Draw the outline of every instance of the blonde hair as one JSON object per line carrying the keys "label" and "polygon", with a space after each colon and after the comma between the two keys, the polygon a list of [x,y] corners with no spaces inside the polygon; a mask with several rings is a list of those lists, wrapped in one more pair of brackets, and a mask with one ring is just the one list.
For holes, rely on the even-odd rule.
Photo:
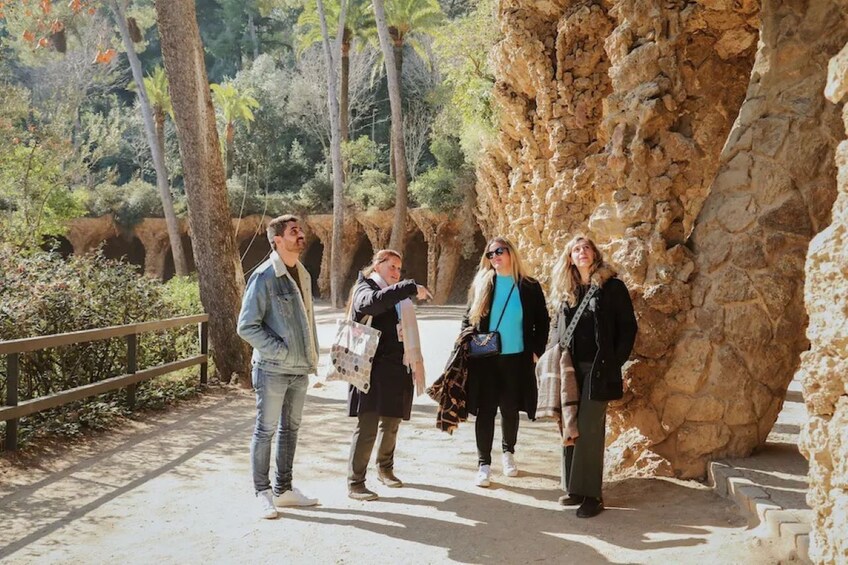
{"label": "blonde hair", "polygon": [[403,260],[402,255],[397,251],[390,249],[382,249],[377,251],[372,258],[371,262],[362,272],[365,277],[369,276],[375,271],[376,266],[384,262],[393,257],[401,261]]}
{"label": "blonde hair", "polygon": [[[368,278],[374,271],[377,265],[384,262],[390,258],[394,257],[402,261],[402,255],[397,251],[390,249],[381,249],[374,254],[369,265],[362,270],[363,277]],[[349,313],[352,308],[353,298],[357,287],[356,283],[351,287],[346,308]]]}
{"label": "blonde hair", "polygon": [[518,283],[523,280],[533,280],[526,268],[515,246],[508,239],[501,237],[494,237],[487,242],[480,260],[478,269],[470,286],[468,295],[469,311],[469,322],[475,326],[479,323],[481,319],[489,313],[495,270],[486,254],[493,243],[497,243],[506,248],[510,254],[513,278]]}
{"label": "blonde hair", "polygon": [[571,255],[573,249],[578,242],[583,241],[590,246],[594,254],[594,260],[590,268],[590,276],[596,272],[604,263],[602,253],[591,239],[582,234],[578,234],[567,243],[562,254],[554,266],[551,281],[552,290],[551,295],[554,304],[560,304],[563,299],[572,307],[577,306],[579,289],[582,282],[580,273],[576,265],[572,262]]}

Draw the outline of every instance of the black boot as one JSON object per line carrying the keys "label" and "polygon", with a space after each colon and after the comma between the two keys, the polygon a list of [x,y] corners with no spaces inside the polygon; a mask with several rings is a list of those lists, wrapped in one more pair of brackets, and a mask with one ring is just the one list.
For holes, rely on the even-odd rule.
{"label": "black boot", "polygon": [[604,507],[602,499],[586,497],[576,512],[577,517],[582,518],[590,518],[596,516],[604,510]]}
{"label": "black boot", "polygon": [[582,504],[585,498],[581,495],[565,494],[567,495],[560,496],[558,500],[559,503],[564,506],[574,506]]}

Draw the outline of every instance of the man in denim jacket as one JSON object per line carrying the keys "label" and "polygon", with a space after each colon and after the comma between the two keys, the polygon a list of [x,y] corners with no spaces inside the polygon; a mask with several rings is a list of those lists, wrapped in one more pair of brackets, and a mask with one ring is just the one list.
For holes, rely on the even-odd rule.
{"label": "man in denim jacket", "polygon": [[[278,516],[276,506],[310,506],[318,503],[317,499],[310,498],[292,486],[292,467],[308,382],[308,374],[317,372],[318,349],[311,288],[311,277],[298,258],[305,247],[305,235],[296,216],[286,215],[273,219],[268,225],[267,234],[272,250],[270,258],[258,267],[248,281],[238,322],[238,334],[253,347],[252,364],[252,382],[256,395],[257,417],[250,450],[254,486],[261,516],[270,520]],[[273,490],[269,478],[271,442],[277,427],[276,475]]]}

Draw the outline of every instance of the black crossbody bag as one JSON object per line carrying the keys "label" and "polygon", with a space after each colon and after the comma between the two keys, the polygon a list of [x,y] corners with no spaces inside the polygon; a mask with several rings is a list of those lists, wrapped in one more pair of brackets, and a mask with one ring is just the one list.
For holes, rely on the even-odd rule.
{"label": "black crossbody bag", "polygon": [[516,285],[513,284],[494,330],[487,332],[477,332],[473,333],[468,344],[468,358],[483,358],[495,356],[501,354],[501,341],[499,332],[497,331],[504,315],[505,311]]}

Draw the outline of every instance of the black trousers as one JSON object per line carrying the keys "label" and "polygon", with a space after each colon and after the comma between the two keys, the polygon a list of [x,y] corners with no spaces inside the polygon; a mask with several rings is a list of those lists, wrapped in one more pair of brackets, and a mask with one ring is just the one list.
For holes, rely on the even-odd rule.
{"label": "black trousers", "polygon": [[504,452],[514,453],[519,425],[519,409],[521,398],[520,380],[522,354],[498,355],[486,361],[489,369],[479,377],[478,411],[475,424],[475,431],[479,465],[490,465],[496,415],[499,407],[501,414],[502,446]]}

